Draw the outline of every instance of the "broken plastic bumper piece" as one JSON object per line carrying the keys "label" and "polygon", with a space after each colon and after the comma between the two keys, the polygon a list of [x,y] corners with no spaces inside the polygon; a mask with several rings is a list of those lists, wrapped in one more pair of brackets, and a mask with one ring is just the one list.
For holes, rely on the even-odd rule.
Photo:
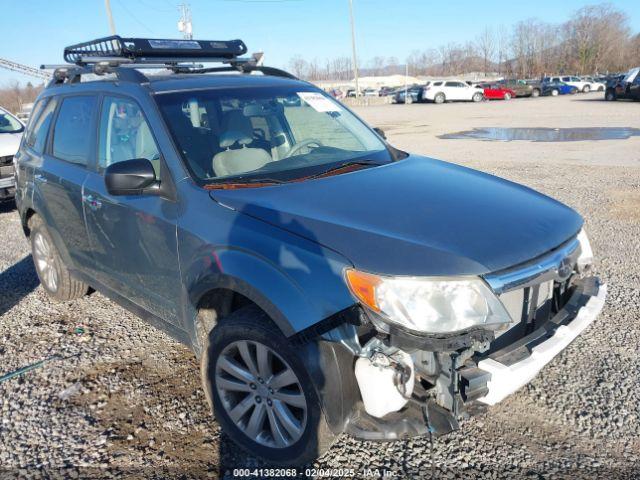
{"label": "broken plastic bumper piece", "polygon": [[494,405],[532,380],[540,370],[564,349],[593,322],[603,308],[606,295],[606,285],[601,285],[596,277],[581,279],[567,304],[551,319],[536,330],[519,341],[491,354],[477,363],[477,368],[482,372],[487,372],[486,394],[478,399],[482,403]]}

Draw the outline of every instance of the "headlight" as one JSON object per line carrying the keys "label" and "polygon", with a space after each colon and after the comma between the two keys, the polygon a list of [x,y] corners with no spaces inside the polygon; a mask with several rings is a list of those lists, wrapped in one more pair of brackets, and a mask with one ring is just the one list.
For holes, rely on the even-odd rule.
{"label": "headlight", "polygon": [[593,253],[586,233],[583,228],[579,233],[577,237],[581,248],[581,253],[577,261],[578,270],[581,272],[585,270],[589,266],[593,263]]}
{"label": "headlight", "polygon": [[347,268],[345,274],[347,283],[354,296],[365,305],[381,315],[386,321],[419,333],[455,333],[474,327],[483,327],[494,330],[511,323],[511,318],[502,304],[484,281],[478,277],[389,277],[370,274]]}

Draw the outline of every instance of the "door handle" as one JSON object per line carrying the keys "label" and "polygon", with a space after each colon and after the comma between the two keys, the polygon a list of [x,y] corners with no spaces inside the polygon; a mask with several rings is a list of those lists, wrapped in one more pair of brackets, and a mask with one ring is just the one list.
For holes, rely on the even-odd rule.
{"label": "door handle", "polygon": [[102,207],[102,202],[99,200],[93,195],[89,194],[90,195],[83,195],[82,199],[89,207],[91,209],[95,211]]}
{"label": "door handle", "polygon": [[47,183],[47,178],[45,177],[41,174],[38,174],[34,175],[34,180],[39,183]]}

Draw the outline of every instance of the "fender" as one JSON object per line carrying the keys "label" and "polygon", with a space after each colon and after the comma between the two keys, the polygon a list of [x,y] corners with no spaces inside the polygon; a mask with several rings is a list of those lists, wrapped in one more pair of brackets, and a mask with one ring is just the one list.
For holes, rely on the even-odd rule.
{"label": "fender", "polygon": [[[318,269],[318,277],[313,279],[313,283],[325,291],[327,302],[318,302],[315,297],[290,271],[286,271],[263,258],[244,250],[226,247],[199,252],[200,261],[190,262],[191,270],[185,273],[185,284],[191,305],[195,310],[199,301],[207,292],[217,288],[229,289],[245,296],[262,308],[273,320],[285,336],[289,337],[300,331],[353,304],[354,300],[349,294],[341,277],[328,278],[326,269]],[[336,290],[344,290],[343,298],[336,298]],[[337,281],[341,282],[339,286],[329,284]],[[187,329],[194,330],[194,326],[188,324]],[[198,272],[196,264],[204,267]],[[309,272],[313,271],[313,265],[309,265]]]}

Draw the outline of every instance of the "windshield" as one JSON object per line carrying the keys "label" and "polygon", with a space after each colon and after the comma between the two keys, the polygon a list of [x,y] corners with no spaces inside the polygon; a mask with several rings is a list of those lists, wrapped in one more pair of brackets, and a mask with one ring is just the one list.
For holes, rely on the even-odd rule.
{"label": "windshield", "polygon": [[385,143],[356,117],[329,96],[312,88],[270,87],[174,92],[156,95],[161,112],[190,171],[200,182],[287,181],[315,175],[349,163],[386,163],[393,160]]}
{"label": "windshield", "polygon": [[23,131],[24,127],[16,118],[6,112],[0,110],[0,133],[19,133]]}

